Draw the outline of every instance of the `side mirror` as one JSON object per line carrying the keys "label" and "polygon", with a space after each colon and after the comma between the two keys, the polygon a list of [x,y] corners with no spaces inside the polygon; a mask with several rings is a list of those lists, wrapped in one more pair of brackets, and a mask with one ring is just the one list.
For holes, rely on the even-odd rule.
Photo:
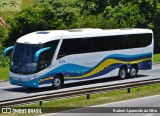
{"label": "side mirror", "polygon": [[39,58],[39,55],[43,52],[50,49],[50,47],[45,47],[47,48],[43,48],[37,51],[34,56],[34,61],[37,62]]}
{"label": "side mirror", "polygon": [[7,52],[13,49],[15,47],[13,46],[6,48],[3,52],[3,57],[6,58],[7,56]]}

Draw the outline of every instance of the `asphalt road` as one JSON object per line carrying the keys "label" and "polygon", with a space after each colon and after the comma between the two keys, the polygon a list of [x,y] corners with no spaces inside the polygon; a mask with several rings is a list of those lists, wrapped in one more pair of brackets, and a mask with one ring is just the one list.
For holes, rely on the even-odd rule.
{"label": "asphalt road", "polygon": [[74,84],[71,84],[65,85],[65,88],[58,90],[53,90],[49,87],[46,87],[38,89],[30,89],[23,87],[11,85],[10,86],[9,82],[0,82],[0,101],[2,101],[14,99],[25,97],[30,97],[36,95],[44,94],[45,93],[49,93],[64,92],[70,90],[80,89],[90,87],[94,87],[98,86],[107,85],[121,84],[129,82],[136,82],[136,81],[152,79],[160,78],[160,64],[157,64],[153,66],[153,70],[149,71],[144,71],[144,72],[139,74],[138,78],[129,79],[123,80],[118,80],[115,78],[110,78],[92,81],[87,82],[83,82]]}

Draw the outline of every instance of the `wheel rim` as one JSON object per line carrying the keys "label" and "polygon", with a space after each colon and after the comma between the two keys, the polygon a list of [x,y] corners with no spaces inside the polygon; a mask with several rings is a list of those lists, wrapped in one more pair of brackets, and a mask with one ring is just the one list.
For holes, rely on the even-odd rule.
{"label": "wheel rim", "polygon": [[61,85],[61,80],[59,78],[55,78],[54,83],[55,86],[58,87]]}
{"label": "wheel rim", "polygon": [[135,68],[132,68],[131,71],[131,76],[135,76],[137,72]]}
{"label": "wheel rim", "polygon": [[120,76],[123,80],[125,78],[126,74],[125,70],[123,68],[120,72]]}

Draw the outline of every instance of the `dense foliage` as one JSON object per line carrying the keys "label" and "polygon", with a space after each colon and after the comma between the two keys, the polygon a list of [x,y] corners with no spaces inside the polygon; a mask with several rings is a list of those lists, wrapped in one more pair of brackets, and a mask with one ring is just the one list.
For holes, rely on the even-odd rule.
{"label": "dense foliage", "polygon": [[4,67],[8,66],[8,63],[9,59],[5,60],[3,57],[3,53],[2,55],[4,48],[4,44],[6,39],[6,35],[7,33],[5,29],[1,26],[0,27],[0,67],[3,66]]}
{"label": "dense foliage", "polygon": [[[8,24],[10,25],[8,37],[4,42],[6,46],[13,45],[18,38],[26,34],[34,31],[47,30],[61,29],[86,28],[101,28],[105,29],[118,28],[148,28],[154,30],[155,42],[155,53],[160,53],[160,19],[160,0],[135,0],[131,1],[125,0],[48,0],[50,1],[45,0],[41,4],[37,4],[32,7],[25,9],[17,14],[13,19],[8,20]],[[0,38],[4,38],[3,31],[0,31]],[[31,39],[36,39],[35,37]],[[32,38],[27,38],[30,39]]]}

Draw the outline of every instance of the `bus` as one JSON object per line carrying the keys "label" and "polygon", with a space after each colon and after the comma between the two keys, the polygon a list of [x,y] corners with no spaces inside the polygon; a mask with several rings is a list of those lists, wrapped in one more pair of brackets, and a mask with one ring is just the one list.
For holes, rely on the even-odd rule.
{"label": "bus", "polygon": [[119,79],[123,79],[137,77],[138,72],[145,70],[152,70],[153,50],[153,34],[152,30],[148,29],[140,29],[136,28],[132,29],[110,29],[106,30],[94,28],[83,28],[79,29],[61,30],[40,31],[34,32],[23,36],[19,38],[16,42],[14,46],[9,47],[5,49],[3,53],[4,57],[7,57],[10,52],[10,68],[9,79],[11,84],[26,87],[37,88],[46,86],[50,86],[55,89],[61,88],[64,84],[71,83],[86,81],[111,77],[118,77]]}

